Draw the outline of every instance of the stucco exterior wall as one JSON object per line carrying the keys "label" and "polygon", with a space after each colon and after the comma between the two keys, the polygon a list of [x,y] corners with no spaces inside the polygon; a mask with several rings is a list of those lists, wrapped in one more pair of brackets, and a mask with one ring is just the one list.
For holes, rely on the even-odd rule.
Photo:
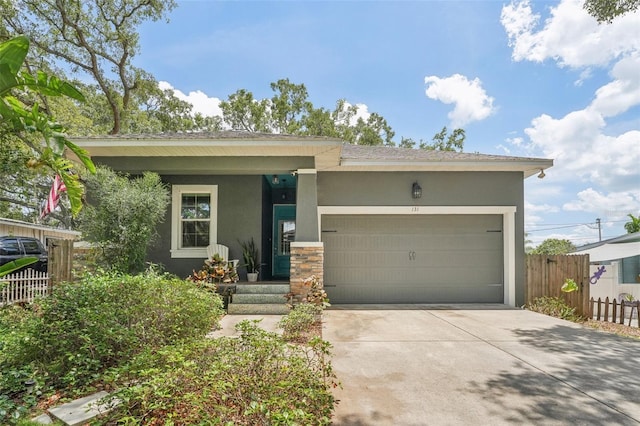
{"label": "stucco exterior wall", "polygon": [[[161,180],[171,185],[218,185],[218,222],[217,227],[218,243],[228,246],[231,259],[239,259],[242,265],[242,250],[238,242],[249,239],[253,237],[258,247],[262,247],[262,175],[244,176],[229,175],[225,176],[212,175],[207,176],[163,175]],[[149,261],[162,264],[171,272],[181,277],[186,277],[195,269],[200,269],[205,259],[181,258],[171,258],[171,206],[169,206],[163,222],[157,227],[161,238],[156,245],[149,250],[148,257]],[[241,279],[246,279],[245,268],[240,268]]]}
{"label": "stucco exterior wall", "polygon": [[[515,298],[517,307],[524,303],[525,262],[524,243],[524,194],[522,173],[514,172],[318,172],[318,206],[502,206],[515,206],[515,269],[516,277]],[[417,181],[422,188],[422,198],[412,199],[412,184]]]}

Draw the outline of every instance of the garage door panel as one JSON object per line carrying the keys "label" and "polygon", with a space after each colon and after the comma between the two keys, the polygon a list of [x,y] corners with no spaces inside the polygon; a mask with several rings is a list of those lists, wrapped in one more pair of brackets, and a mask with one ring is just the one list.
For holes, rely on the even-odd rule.
{"label": "garage door panel", "polygon": [[405,216],[383,215],[327,215],[322,218],[323,241],[325,246],[325,283],[329,297],[335,303],[430,303],[453,302],[503,302],[503,252],[502,215],[417,215]]}
{"label": "garage door panel", "polygon": [[379,287],[373,287],[366,285],[353,285],[326,289],[331,295],[331,300],[343,300],[335,303],[449,303],[495,303],[496,299],[502,297],[502,286],[489,286],[479,293],[477,287],[469,285],[453,287],[449,285],[433,285],[428,288],[404,285]]}

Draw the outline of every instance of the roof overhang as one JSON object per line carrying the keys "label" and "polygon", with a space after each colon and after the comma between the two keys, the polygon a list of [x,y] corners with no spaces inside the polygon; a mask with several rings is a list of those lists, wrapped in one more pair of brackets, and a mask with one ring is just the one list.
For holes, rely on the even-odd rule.
{"label": "roof overhang", "polygon": [[471,161],[467,160],[455,161],[436,161],[432,160],[414,161],[383,161],[377,160],[373,161],[349,159],[341,160],[339,168],[342,171],[427,171],[480,172],[522,172],[525,178],[529,177],[553,166],[553,161],[546,159],[524,159],[520,161]]}
{"label": "roof overhang", "polygon": [[214,139],[210,138],[160,138],[146,137],[134,138],[128,137],[120,139],[113,137],[101,138],[72,139],[73,143],[86,150],[92,158],[111,157],[154,157],[169,158],[184,157],[201,158],[224,157],[310,157],[314,159],[315,167],[320,170],[328,168],[339,164],[343,141],[337,139],[319,138],[306,138],[298,140],[285,137],[227,138]]}
{"label": "roof overhang", "polygon": [[[502,172],[521,172],[526,178],[553,166],[553,160],[537,158],[509,157],[466,153],[436,152],[426,153],[422,150],[379,147],[362,147],[344,144],[342,140],[335,138],[230,132],[222,132],[218,134],[131,135],[79,138],[72,138],[73,142],[85,150],[99,162],[104,159],[106,164],[135,164],[140,159],[150,160],[154,158],[154,168],[160,168],[167,172],[180,170],[190,173],[210,172],[241,173],[279,173],[288,167],[295,169],[293,165],[299,163],[299,167],[308,168],[312,167],[320,171],[347,171],[401,172],[405,171]],[[210,163],[206,165],[198,165],[208,159]],[[140,167],[149,166],[141,162]],[[239,166],[233,166],[234,160]]]}

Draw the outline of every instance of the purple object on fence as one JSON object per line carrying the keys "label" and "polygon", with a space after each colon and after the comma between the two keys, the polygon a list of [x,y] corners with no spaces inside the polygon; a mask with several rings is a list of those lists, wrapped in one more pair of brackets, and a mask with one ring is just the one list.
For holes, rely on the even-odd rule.
{"label": "purple object on fence", "polygon": [[606,272],[605,266],[602,266],[598,268],[598,269],[590,279],[590,283],[592,284],[596,284],[597,282],[601,277],[604,272]]}

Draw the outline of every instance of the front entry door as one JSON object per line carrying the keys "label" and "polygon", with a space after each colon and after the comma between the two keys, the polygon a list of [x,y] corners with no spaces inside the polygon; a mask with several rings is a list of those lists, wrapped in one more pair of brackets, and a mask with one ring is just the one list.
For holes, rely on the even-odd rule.
{"label": "front entry door", "polygon": [[291,242],[295,241],[296,215],[296,205],[274,205],[273,226],[273,276],[279,278],[288,278],[290,275],[290,246]]}

